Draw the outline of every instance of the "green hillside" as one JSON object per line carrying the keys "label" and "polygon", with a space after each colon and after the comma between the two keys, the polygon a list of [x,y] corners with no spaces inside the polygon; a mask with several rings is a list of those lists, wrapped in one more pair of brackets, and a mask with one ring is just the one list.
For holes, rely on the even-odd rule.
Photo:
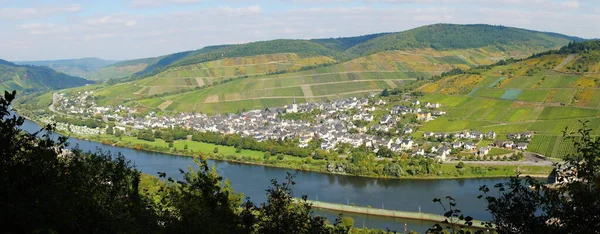
{"label": "green hillside", "polygon": [[85,79],[68,75],[63,73],[57,72],[47,67],[42,67],[26,65],[18,65],[0,59],[0,90],[6,90],[10,91],[15,90],[25,92],[41,91],[74,87],[93,83],[93,82]]}
{"label": "green hillside", "polygon": [[114,63],[99,69],[97,71],[93,72],[87,74],[87,78],[100,81],[112,79],[117,80],[132,76],[136,73],[142,71],[151,65],[159,61],[163,56],[161,57],[146,58],[140,59],[130,60]]}
{"label": "green hillside", "polygon": [[[273,40],[234,45],[213,46],[194,51],[187,51],[160,57],[116,63],[103,69],[103,75],[113,77],[111,82],[84,88],[94,91],[99,105],[112,105],[123,104],[136,107],[142,112],[156,110],[177,112],[184,111],[193,111],[211,114],[285,105],[295,100],[299,102],[328,100],[350,96],[360,96],[385,89],[402,88],[423,85],[427,78],[455,68],[468,69],[478,66],[492,64],[504,59],[519,58],[567,45],[570,40],[581,40],[563,35],[488,25],[458,25],[438,24],[396,33],[384,33],[354,37],[305,40]],[[130,75],[127,79],[114,79]]]}
{"label": "green hillside", "polygon": [[72,76],[75,76],[87,78],[88,74],[96,71],[108,65],[109,65],[114,63],[118,61],[104,60],[97,58],[82,58],[80,59],[51,60],[39,61],[24,61],[14,62],[17,64],[24,65],[45,66]]}
{"label": "green hillside", "polygon": [[[563,131],[575,131],[581,127],[580,121],[587,121],[594,135],[600,135],[600,74],[598,68],[600,60],[592,59],[600,52],[599,41],[587,41],[580,43],[574,43],[555,51],[505,65],[486,69],[473,70],[470,74],[464,74],[445,77],[434,83],[428,84],[419,89],[426,93],[423,101],[442,103],[448,114],[435,120],[426,123],[419,130],[419,135],[426,131],[443,132],[450,132],[466,130],[495,131],[502,139],[506,134],[533,131],[535,135],[528,150],[549,156],[562,157],[569,153],[572,145],[563,136]],[[580,69],[577,64],[583,64]]]}
{"label": "green hillside", "polygon": [[248,43],[244,44],[211,46],[194,51],[181,52],[161,57],[158,61],[147,63],[143,69],[134,72],[136,78],[154,75],[170,67],[181,66],[228,58],[251,56],[279,53],[295,53],[301,56],[329,56],[341,61],[345,61],[362,56],[381,52],[397,50],[422,49],[432,48],[438,50],[453,50],[458,49],[481,48],[487,50],[499,50],[512,57],[526,57],[532,54],[561,47],[571,41],[579,41],[583,39],[554,33],[548,33],[500,26],[482,25],[470,25],[436,24],[395,33],[381,33],[354,37],[301,40],[295,40],[283,39]]}
{"label": "green hillside", "polygon": [[581,38],[572,37],[554,33],[548,33],[500,26],[482,25],[465,25],[443,24],[436,24],[421,27],[401,32],[384,35],[354,46],[348,49],[345,53],[353,55],[363,55],[392,50],[401,50],[413,48],[431,48],[439,50],[447,50],[473,48],[496,48],[509,53],[519,53],[519,56],[524,57],[528,56],[537,51],[543,51],[559,47],[565,45],[571,41],[581,41]]}

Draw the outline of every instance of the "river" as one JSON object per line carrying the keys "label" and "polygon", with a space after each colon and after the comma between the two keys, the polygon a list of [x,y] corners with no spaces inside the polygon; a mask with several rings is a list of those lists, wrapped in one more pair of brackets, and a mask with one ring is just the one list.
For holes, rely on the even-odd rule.
{"label": "river", "polygon": [[[485,210],[485,202],[476,198],[480,193],[477,189],[482,185],[492,185],[507,180],[502,178],[486,179],[441,179],[437,180],[395,179],[381,179],[327,174],[261,166],[209,160],[210,165],[215,164],[219,174],[225,178],[229,179],[234,190],[239,193],[243,193],[245,197],[250,197],[253,202],[258,203],[266,200],[266,194],[265,190],[269,187],[271,179],[283,180],[288,172],[297,173],[293,190],[296,196],[307,195],[309,199],[327,202],[359,205],[380,208],[429,213],[443,214],[443,209],[439,204],[435,204],[431,201],[436,197],[443,198],[449,195],[456,199],[459,209],[478,220],[485,220],[491,217]],[[99,149],[113,153],[120,153],[134,164],[136,168],[145,173],[155,175],[159,172],[166,172],[168,176],[180,179],[179,168],[186,169],[193,164],[192,157],[180,156],[149,152],[107,145],[95,142],[69,138],[70,147],[78,147],[84,151],[95,151]],[[385,218],[352,214],[344,214],[354,218],[355,226],[395,230],[402,232],[406,223],[409,230],[423,232],[431,226],[430,222]],[[33,122],[27,120],[22,127],[25,131],[39,131],[40,126]],[[326,216],[331,220],[335,219],[337,213],[325,211],[317,212]]]}

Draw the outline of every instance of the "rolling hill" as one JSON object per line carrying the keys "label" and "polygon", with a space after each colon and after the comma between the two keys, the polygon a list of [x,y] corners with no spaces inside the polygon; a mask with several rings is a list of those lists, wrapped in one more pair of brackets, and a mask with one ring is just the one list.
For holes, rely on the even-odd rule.
{"label": "rolling hill", "polygon": [[100,72],[106,76],[130,78],[68,91],[75,92],[83,89],[92,90],[99,105],[125,105],[134,106],[143,112],[153,110],[179,112],[202,112],[211,114],[285,105],[297,100],[297,102],[326,100],[349,96],[358,96],[388,88],[399,88],[421,85],[425,79],[456,67],[464,69],[495,63],[500,60],[512,58],[522,58],[566,45],[571,41],[579,41],[583,39],[557,34],[498,26],[436,24],[396,33],[384,33],[354,37],[305,40],[275,40],[233,45],[213,46],[194,51],[189,51],[153,58],[119,62],[103,68]]}
{"label": "rolling hill", "polygon": [[581,127],[580,121],[588,121],[587,125],[593,130],[593,135],[600,135],[600,41],[586,41],[579,43],[571,43],[563,48],[536,55],[524,60],[486,69],[477,69],[469,72],[473,74],[462,74],[444,77],[438,81],[423,86],[419,89],[426,93],[423,101],[442,103],[447,115],[424,124],[416,135],[422,134],[426,131],[441,132],[452,132],[465,130],[494,131],[498,133],[501,139],[509,133],[518,133],[531,130],[536,133],[529,147],[530,151],[553,157],[562,157],[571,152],[572,144],[563,137],[563,131],[575,131]]}
{"label": "rolling hill", "polygon": [[72,76],[84,77],[87,78],[89,74],[118,61],[105,60],[97,58],[82,58],[80,59],[51,60],[39,61],[21,61],[15,62],[15,64],[24,65],[45,66]]}
{"label": "rolling hill", "polygon": [[0,59],[0,89],[10,91],[15,90],[23,92],[45,91],[47,90],[62,89],[90,84],[94,82],[81,78],[72,76],[55,71],[47,67],[42,67],[27,65],[19,65]]}

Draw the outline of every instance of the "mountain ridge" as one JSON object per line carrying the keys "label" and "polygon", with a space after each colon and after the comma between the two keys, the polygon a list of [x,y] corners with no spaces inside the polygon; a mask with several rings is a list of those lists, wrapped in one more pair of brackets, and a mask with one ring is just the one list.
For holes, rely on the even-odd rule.
{"label": "mountain ridge", "polygon": [[[523,51],[522,57],[566,45],[570,41],[581,41],[585,39],[562,34],[510,27],[480,24],[432,24],[398,32],[386,32],[350,37],[311,39],[278,39],[252,42],[241,44],[207,46],[197,50],[186,51],[155,57],[160,59],[146,64],[143,69],[130,73],[135,79],[154,75],[168,68],[216,60],[225,58],[251,56],[278,53],[297,53],[302,56],[307,54],[314,55],[330,56],[340,61],[344,61],[371,54],[393,50],[408,49],[417,49],[432,48],[437,50],[452,49],[479,48],[486,47],[510,51]],[[463,36],[449,36],[451,42],[445,42],[434,36],[429,37],[423,36],[429,34],[433,35],[441,29],[444,33],[469,32]],[[496,32],[485,40],[481,40],[474,45],[468,46],[468,41],[482,36],[476,32]],[[508,34],[514,37],[503,40],[498,35]],[[528,44],[519,45],[520,39],[527,39]],[[536,44],[537,42],[543,43],[542,47]],[[272,48],[280,48],[276,51]]]}
{"label": "mountain ridge", "polygon": [[0,88],[9,91],[15,90],[23,92],[33,92],[69,88],[93,83],[93,82],[82,78],[68,75],[44,66],[24,65],[20,65],[0,59]]}

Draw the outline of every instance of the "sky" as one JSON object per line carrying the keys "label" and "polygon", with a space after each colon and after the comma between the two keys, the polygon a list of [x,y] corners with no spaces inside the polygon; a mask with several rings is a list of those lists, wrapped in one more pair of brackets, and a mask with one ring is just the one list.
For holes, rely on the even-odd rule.
{"label": "sky", "polygon": [[0,0],[0,58],[11,61],[68,59],[72,58],[93,57],[115,60],[122,60],[157,56],[201,48],[208,45],[228,44],[277,39],[305,39],[355,36],[383,32],[396,32],[434,23],[481,24],[500,25],[559,33],[586,38],[600,38],[600,3],[596,0],[264,0],[260,1],[228,0],[215,1],[201,0]]}

